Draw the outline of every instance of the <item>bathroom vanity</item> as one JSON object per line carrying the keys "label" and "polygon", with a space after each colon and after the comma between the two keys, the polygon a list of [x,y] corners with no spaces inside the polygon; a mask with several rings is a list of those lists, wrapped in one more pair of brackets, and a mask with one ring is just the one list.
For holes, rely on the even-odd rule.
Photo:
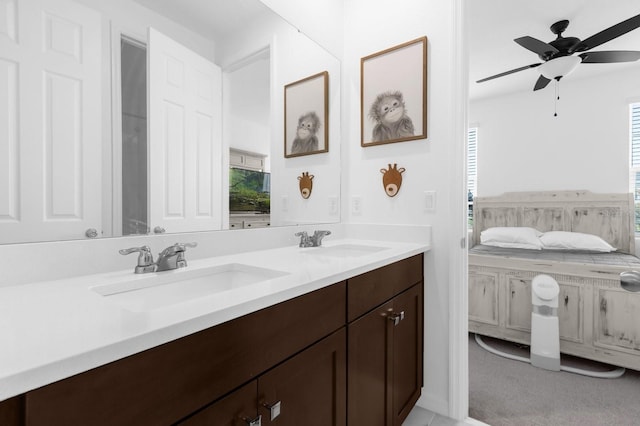
{"label": "bathroom vanity", "polygon": [[[0,425],[77,425],[174,424],[191,425],[210,424],[349,425],[372,424],[400,425],[419,397],[422,385],[423,339],[423,252],[429,249],[425,244],[378,243],[379,247],[351,243],[308,249],[289,247],[271,250],[263,261],[283,270],[285,263],[292,264],[288,275],[275,278],[261,285],[270,287],[270,292],[260,293],[252,289],[237,293],[244,302],[219,311],[233,311],[210,321],[211,325],[177,338],[164,338],[164,342],[134,353],[6,398],[0,404]],[[117,322],[133,324],[140,320],[160,334],[171,335],[170,328],[156,326],[187,307],[196,313],[189,322],[202,324],[199,301],[154,310],[130,309]],[[132,342],[145,340],[145,333],[131,333]],[[288,262],[274,263],[277,257],[289,257]],[[243,256],[232,256],[234,261],[241,261]]]}

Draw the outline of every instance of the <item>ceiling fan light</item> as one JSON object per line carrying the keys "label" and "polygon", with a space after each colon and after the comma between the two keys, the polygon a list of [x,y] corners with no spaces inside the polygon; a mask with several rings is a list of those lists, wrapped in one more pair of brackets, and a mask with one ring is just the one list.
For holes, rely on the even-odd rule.
{"label": "ceiling fan light", "polygon": [[552,59],[546,62],[539,67],[540,73],[546,78],[550,80],[563,77],[571,73],[582,60],[580,56],[563,56]]}

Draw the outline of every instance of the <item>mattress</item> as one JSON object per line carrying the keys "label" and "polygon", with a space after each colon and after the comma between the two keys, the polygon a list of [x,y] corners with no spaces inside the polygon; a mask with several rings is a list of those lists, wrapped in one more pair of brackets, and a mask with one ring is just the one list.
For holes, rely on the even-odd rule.
{"label": "mattress", "polygon": [[617,252],[600,252],[577,250],[551,250],[547,249],[539,250],[512,248],[504,248],[479,244],[469,249],[469,255],[498,256],[496,257],[527,259],[545,261],[585,264],[594,264],[618,266],[632,268],[640,268],[640,258],[627,253]]}

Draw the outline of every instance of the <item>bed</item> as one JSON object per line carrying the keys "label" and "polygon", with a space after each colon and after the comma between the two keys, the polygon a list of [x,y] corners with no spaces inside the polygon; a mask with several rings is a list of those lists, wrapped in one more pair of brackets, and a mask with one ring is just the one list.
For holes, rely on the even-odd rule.
{"label": "bed", "polygon": [[[560,289],[558,314],[560,327],[560,351],[564,353],[640,371],[640,294],[627,291],[620,286],[620,273],[631,270],[640,270],[640,260],[635,255],[634,204],[631,194],[598,194],[585,191],[554,191],[509,193],[493,197],[477,197],[474,201],[473,235],[469,251],[469,331],[479,334],[525,344],[530,344],[531,308],[531,281],[537,274],[548,274],[558,282]],[[514,247],[495,247],[481,244],[480,234],[486,230],[507,227],[529,227],[546,234],[583,234],[594,235],[617,249],[611,253],[581,249],[534,249]]]}

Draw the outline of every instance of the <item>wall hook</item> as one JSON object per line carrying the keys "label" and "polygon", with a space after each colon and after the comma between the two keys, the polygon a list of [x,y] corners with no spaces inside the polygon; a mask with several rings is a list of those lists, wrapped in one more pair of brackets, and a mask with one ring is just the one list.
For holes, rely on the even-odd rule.
{"label": "wall hook", "polygon": [[314,175],[309,175],[309,172],[303,172],[301,176],[298,176],[299,183],[299,187],[301,195],[304,199],[308,199],[310,196],[312,191],[313,181]]}
{"label": "wall hook", "polygon": [[381,169],[380,171],[383,175],[383,185],[386,193],[389,197],[393,197],[399,192],[402,182],[402,174],[405,170],[405,168],[398,169],[395,162],[392,167],[391,163],[388,165],[388,169]]}

